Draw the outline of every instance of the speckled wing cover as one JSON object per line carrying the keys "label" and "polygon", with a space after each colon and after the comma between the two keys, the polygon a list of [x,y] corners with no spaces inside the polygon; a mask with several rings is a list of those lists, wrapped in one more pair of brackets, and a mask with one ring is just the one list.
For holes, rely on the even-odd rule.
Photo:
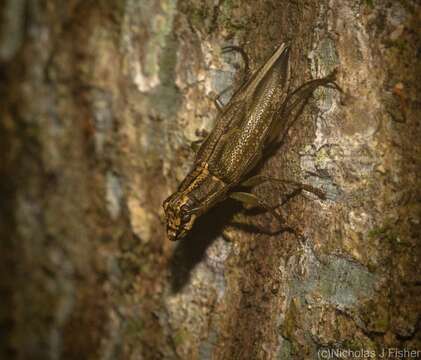
{"label": "speckled wing cover", "polygon": [[276,139],[276,134],[271,134],[275,129],[278,133],[281,127],[273,125],[281,120],[278,115],[286,97],[289,77],[289,49],[283,43],[251,78],[238,89],[216,120],[216,126],[202,145],[197,153],[196,164],[207,163],[210,172],[228,184],[238,183],[256,164],[262,156],[263,149],[268,145],[268,140]]}

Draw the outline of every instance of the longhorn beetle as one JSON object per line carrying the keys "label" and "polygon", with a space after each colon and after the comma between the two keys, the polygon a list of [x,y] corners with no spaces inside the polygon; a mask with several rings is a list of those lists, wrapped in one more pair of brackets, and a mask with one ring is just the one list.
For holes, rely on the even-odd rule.
{"label": "longhorn beetle", "polygon": [[[286,182],[299,185],[301,189],[315,193],[321,198],[325,198],[323,192],[310,186],[259,175],[249,176],[251,171],[263,157],[264,150],[275,143],[279,135],[287,126],[287,117],[291,110],[304,99],[309,97],[318,86],[339,88],[334,82],[335,72],[325,78],[309,81],[290,93],[288,91],[290,77],[289,72],[289,58],[290,48],[283,43],[270,57],[234,94],[226,106],[222,107],[217,103],[220,111],[215,126],[198,150],[192,169],[180,185],[177,191],[165,200],[163,204],[167,222],[167,235],[170,240],[180,240],[191,230],[195,220],[216,204],[228,198],[232,198],[241,202],[245,205],[261,207],[271,212],[282,223],[282,218],[272,207],[252,193],[235,191],[235,187],[241,186],[250,188],[265,182]],[[236,47],[226,47],[227,51],[240,51],[248,69],[248,59],[244,52]],[[293,101],[295,95],[298,99]]]}

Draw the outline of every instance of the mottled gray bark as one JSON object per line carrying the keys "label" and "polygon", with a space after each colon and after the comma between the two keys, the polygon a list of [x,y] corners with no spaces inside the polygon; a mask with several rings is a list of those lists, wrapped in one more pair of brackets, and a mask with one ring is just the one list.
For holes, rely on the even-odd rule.
{"label": "mottled gray bark", "polygon": [[[421,70],[419,59],[421,10],[416,1],[346,1],[332,0],[274,1],[207,0],[45,1],[5,0],[0,2],[1,136],[1,193],[0,358],[14,359],[316,359],[323,349],[366,350],[379,357],[384,348],[421,350],[420,321],[420,181],[421,155],[420,104]],[[282,208],[289,225],[305,236],[302,240],[288,233],[271,236],[260,234],[253,225],[276,227],[276,222],[266,215],[245,212],[233,202],[226,202],[201,220],[189,238],[177,244],[167,242],[161,202],[174,191],[191,166],[194,155],[191,144],[213,128],[216,111],[211,98],[226,87],[240,82],[242,61],[235,55],[221,55],[221,45],[241,45],[250,55],[253,70],[283,41],[292,45],[291,68],[295,87],[307,80],[327,75],[336,67],[343,94],[331,89],[320,89],[286,135],[281,147],[257,169],[262,174],[304,182],[325,190],[329,197],[323,201],[307,193],[293,197]],[[263,185],[255,191],[275,204],[285,198],[294,188]]]}

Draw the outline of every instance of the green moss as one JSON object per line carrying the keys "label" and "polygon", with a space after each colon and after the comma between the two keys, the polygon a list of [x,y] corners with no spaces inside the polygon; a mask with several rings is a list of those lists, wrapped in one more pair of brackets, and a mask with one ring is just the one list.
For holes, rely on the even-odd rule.
{"label": "green moss", "polygon": [[388,305],[384,299],[380,299],[380,300],[376,302],[372,301],[365,305],[361,312],[365,323],[368,330],[378,333],[384,333],[388,330],[390,323],[390,317]]}
{"label": "green moss", "polygon": [[372,228],[372,229],[368,231],[367,235],[369,239],[375,239],[386,240],[390,242],[394,242],[398,240],[398,237],[394,230],[389,226],[391,225],[384,225],[384,226]]}
{"label": "green moss", "polygon": [[377,315],[376,321],[373,322],[373,326],[374,330],[380,332],[384,332],[388,329],[390,320],[389,315],[389,314],[386,309],[380,307],[377,311]]}
{"label": "green moss", "polygon": [[179,11],[185,14],[189,21],[192,26],[198,31],[202,33],[207,34],[212,30],[209,28],[213,26],[213,22],[216,18],[215,17],[216,11],[219,11],[211,2],[193,1],[180,1],[178,5]]}
{"label": "green moss", "polygon": [[153,92],[150,97],[151,104],[153,108],[157,109],[162,117],[170,117],[175,115],[180,104],[182,97],[178,89],[175,84],[175,69],[177,61],[178,43],[172,33],[171,33],[166,36],[164,43],[166,44],[162,48],[160,56],[159,71],[160,84]]}
{"label": "green moss", "polygon": [[249,19],[245,17],[239,17],[233,15],[235,9],[242,5],[232,0],[228,0],[223,3],[223,5],[220,10],[219,19],[220,22],[227,32],[237,32],[240,30],[246,29],[249,23]]}
{"label": "green moss", "polygon": [[208,12],[206,7],[200,7],[198,8],[192,8],[188,15],[189,18],[194,28],[199,28],[203,27],[208,17]]}
{"label": "green moss", "polygon": [[126,326],[126,334],[129,336],[141,336],[145,327],[144,325],[144,321],[140,318],[138,317],[134,317],[136,318],[130,318]]}
{"label": "green moss", "polygon": [[299,300],[296,298],[291,301],[288,310],[286,314],[285,319],[282,325],[282,336],[286,338],[293,338],[295,329],[297,329],[297,325],[299,321]]}
{"label": "green moss", "polygon": [[326,148],[322,148],[321,150],[317,152],[316,156],[315,161],[316,166],[321,167],[327,166],[326,165],[326,163],[330,161],[330,157]]}
{"label": "green moss", "polygon": [[404,52],[402,51],[408,50],[409,46],[406,40],[399,38],[393,42],[393,46],[398,49],[398,50]]}
{"label": "green moss", "polygon": [[366,338],[351,338],[353,339],[348,339],[344,341],[342,347],[345,349],[356,351],[363,349],[369,351],[375,351],[375,346],[373,342]]}
{"label": "green moss", "polygon": [[374,0],[364,0],[365,5],[371,9],[375,8],[374,7]]}
{"label": "green moss", "polygon": [[293,351],[292,343],[288,340],[286,339],[282,339],[280,351],[278,353],[276,357],[276,359],[281,360],[287,360],[292,359],[292,355]]}
{"label": "green moss", "polygon": [[372,358],[371,355],[377,353],[377,351],[375,343],[366,337],[360,337],[354,338],[350,339],[346,339],[345,341],[341,342],[341,348],[345,350],[348,350],[353,351],[357,353],[358,352],[364,351],[364,355],[363,353],[359,358]]}
{"label": "green moss", "polygon": [[190,337],[190,335],[186,329],[182,328],[178,330],[173,338],[174,343],[176,347],[177,347],[189,341]]}
{"label": "green moss", "polygon": [[145,61],[145,74],[150,76],[156,74],[160,70],[158,65],[158,56],[160,49],[164,48],[166,45],[167,36],[171,33],[173,24],[174,9],[168,6],[169,10],[167,14],[157,15],[153,18],[151,26],[154,34],[151,38],[147,45]]}

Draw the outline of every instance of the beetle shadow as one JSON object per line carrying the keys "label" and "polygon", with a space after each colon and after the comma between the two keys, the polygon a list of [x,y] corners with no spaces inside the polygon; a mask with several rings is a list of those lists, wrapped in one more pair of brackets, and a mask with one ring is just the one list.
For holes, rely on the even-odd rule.
{"label": "beetle shadow", "polygon": [[234,214],[241,209],[241,205],[233,200],[227,199],[216,206],[198,219],[190,233],[183,239],[178,242],[169,261],[170,263],[170,284],[172,293],[179,293],[188,284],[193,270],[198,263],[202,261],[209,246],[215,241],[217,237],[221,235],[224,225],[230,222]]}

